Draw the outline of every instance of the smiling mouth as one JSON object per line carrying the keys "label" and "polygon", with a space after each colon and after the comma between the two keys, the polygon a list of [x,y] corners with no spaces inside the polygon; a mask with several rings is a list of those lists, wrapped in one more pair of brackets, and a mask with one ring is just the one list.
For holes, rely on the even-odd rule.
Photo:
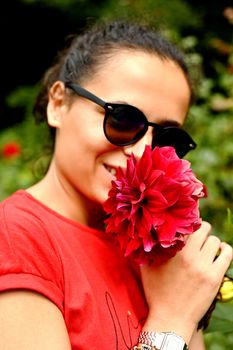
{"label": "smiling mouth", "polygon": [[111,175],[116,176],[116,169],[105,164],[104,165],[106,169]]}

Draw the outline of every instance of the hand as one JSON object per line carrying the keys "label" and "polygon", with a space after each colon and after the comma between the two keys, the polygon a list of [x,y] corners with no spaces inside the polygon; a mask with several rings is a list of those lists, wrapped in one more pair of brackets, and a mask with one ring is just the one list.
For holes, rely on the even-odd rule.
{"label": "hand", "polygon": [[218,291],[226,271],[229,266],[233,256],[232,248],[227,244],[220,241],[218,237],[210,235],[211,227],[207,222],[203,222],[201,228],[192,235],[188,237],[185,247],[174,257],[159,266],[154,265],[150,266],[146,265],[141,268],[142,280],[147,301],[149,308],[149,316],[143,329],[159,331],[173,331],[178,333],[185,338],[188,343],[199,321],[204,315],[210,306]]}

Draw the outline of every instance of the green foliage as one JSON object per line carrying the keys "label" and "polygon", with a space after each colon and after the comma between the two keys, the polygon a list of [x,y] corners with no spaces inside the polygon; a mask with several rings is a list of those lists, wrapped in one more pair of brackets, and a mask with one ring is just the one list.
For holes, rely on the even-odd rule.
{"label": "green foliage", "polygon": [[[201,16],[200,11],[196,11],[189,5],[189,3],[182,0],[171,1],[157,0],[146,0],[148,1],[140,0],[135,1],[133,0],[120,0],[116,2],[115,0],[108,0],[104,3],[101,15],[102,17],[108,19],[122,18],[133,19],[137,19],[142,20],[142,17],[147,23],[156,24],[165,29],[172,29],[178,34],[183,28],[188,27],[198,27],[201,21]],[[196,12],[194,16],[192,11]]]}
{"label": "green foliage", "polygon": [[[191,109],[189,119],[187,122],[187,127],[191,132],[198,144],[198,148],[194,152],[190,154],[188,158],[192,163],[193,168],[201,180],[206,184],[208,192],[208,197],[201,202],[201,209],[203,218],[213,223],[216,232],[222,232],[224,220],[227,214],[227,208],[233,210],[233,145],[232,141],[233,129],[232,117],[233,113],[233,109],[229,101],[233,100],[233,93],[232,89],[233,83],[233,75],[230,75],[226,67],[221,66],[222,70],[218,72],[218,77],[216,80],[203,78],[199,85],[197,93],[199,100]],[[214,91],[222,91],[217,93]]]}
{"label": "green foliage", "polygon": [[[10,128],[4,131],[0,136],[0,171],[1,175],[0,196],[0,200],[5,198],[19,188],[26,188],[32,184],[41,177],[42,170],[45,169],[48,162],[49,156],[47,149],[49,145],[49,135],[46,125],[36,125],[31,115],[32,105],[34,101],[37,90],[37,87],[21,87],[8,96],[8,104],[13,107],[24,107],[26,117],[24,121],[13,128]],[[3,150],[13,143],[20,148],[16,154],[9,154]]]}
{"label": "green foliage", "polygon": [[[233,214],[229,208],[227,210],[227,215],[223,225],[223,232],[224,232],[223,236],[223,240],[232,246],[233,246],[233,233],[232,235],[233,229]],[[233,262],[232,262],[227,272],[227,276],[233,279]]]}
{"label": "green foliage", "polygon": [[226,304],[222,303],[217,303],[215,311],[211,319],[211,321],[209,325],[207,333],[213,332],[217,332],[215,331],[218,330],[218,332],[224,332],[230,333],[228,332],[233,332],[233,304],[231,303]]}
{"label": "green foliage", "polygon": [[230,332],[226,337],[226,334],[219,331],[220,332],[216,332],[208,333],[205,337],[206,346],[207,350],[228,350],[233,348],[233,336]]}
{"label": "green foliage", "polygon": [[[207,346],[208,350],[221,350],[233,348],[233,300],[227,303],[217,302],[215,309],[210,320],[210,322],[205,334],[205,339]],[[226,218],[224,222],[224,232],[223,239],[227,242],[231,244],[233,243],[233,239],[232,235],[233,229],[233,215],[228,208]],[[233,263],[232,263],[226,274],[229,277],[233,278]]]}
{"label": "green foliage", "polygon": [[216,307],[211,319],[210,324],[207,331],[205,335],[205,340],[208,350],[224,350],[233,348],[233,304],[231,303],[224,304],[220,303],[217,303]]}
{"label": "green foliage", "polygon": [[225,234],[223,238],[224,240],[233,246],[233,233],[232,235],[233,229],[233,214],[229,208],[228,208],[227,212],[227,216],[225,221],[224,224],[224,234]]}

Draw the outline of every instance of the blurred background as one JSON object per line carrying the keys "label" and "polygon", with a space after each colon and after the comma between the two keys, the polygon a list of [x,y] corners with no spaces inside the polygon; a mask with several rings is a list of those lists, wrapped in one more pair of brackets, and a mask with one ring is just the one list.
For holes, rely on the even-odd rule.
{"label": "blurred background", "polygon": [[[35,125],[32,116],[32,108],[42,74],[52,62],[57,50],[62,48],[68,35],[79,32],[87,25],[103,19],[141,18],[159,28],[164,34],[184,51],[193,79],[196,97],[185,127],[192,135],[199,147],[185,158],[191,161],[194,172],[207,187],[208,197],[200,202],[202,218],[213,223],[215,233],[232,244],[233,228],[232,218],[233,206],[233,6],[232,1],[222,0],[118,0],[9,0],[1,3],[0,17],[1,69],[0,104],[0,201],[19,188],[25,188],[40,178],[49,160],[49,136],[45,125]],[[205,334],[208,350],[233,349],[233,302],[225,304],[218,303]]]}

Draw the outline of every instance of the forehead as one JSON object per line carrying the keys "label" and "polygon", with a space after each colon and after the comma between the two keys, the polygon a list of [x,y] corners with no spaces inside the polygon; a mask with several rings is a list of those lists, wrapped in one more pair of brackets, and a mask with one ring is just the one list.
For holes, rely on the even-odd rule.
{"label": "forehead", "polygon": [[[143,83],[143,80],[154,83],[160,82],[161,83],[167,83],[172,82],[175,77],[179,83],[188,90],[188,94],[191,94],[189,84],[186,75],[180,66],[174,61],[168,58],[162,58],[153,53],[148,53],[142,50],[130,49],[116,49],[107,57],[103,59],[103,60],[96,70],[92,77],[86,81],[87,84],[92,83],[101,79],[102,82],[118,84],[124,84],[128,80],[135,82],[137,81]],[[166,80],[162,79],[166,77]]]}
{"label": "forehead", "polygon": [[99,96],[109,102],[122,101],[132,104],[143,110],[146,115],[152,115],[158,112],[158,114],[170,117],[180,115],[185,118],[189,105],[191,92],[185,75],[183,71],[176,62],[168,59],[162,59],[156,55],[136,50],[118,50],[111,55],[101,66],[91,80],[85,82],[85,87]]}

